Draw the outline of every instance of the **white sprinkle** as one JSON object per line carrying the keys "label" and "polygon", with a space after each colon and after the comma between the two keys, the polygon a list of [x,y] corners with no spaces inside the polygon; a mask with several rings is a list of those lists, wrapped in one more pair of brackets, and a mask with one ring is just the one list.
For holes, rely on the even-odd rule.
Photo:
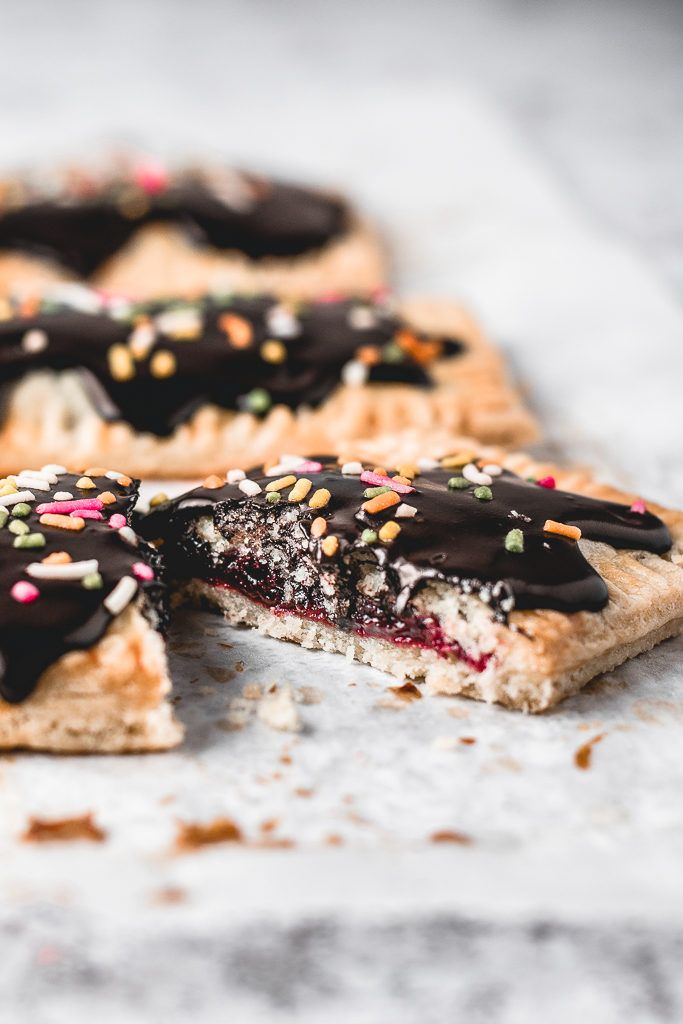
{"label": "white sprinkle", "polygon": [[21,485],[40,491],[47,491],[51,488],[48,479],[32,477],[21,474],[17,476],[11,475],[7,478],[14,484]]}
{"label": "white sprinkle", "polygon": [[240,481],[245,479],[245,474],[243,470],[239,469],[232,469],[228,471],[226,478],[228,484],[234,484]]}
{"label": "white sprinkle", "polygon": [[285,454],[280,457],[279,462],[274,466],[270,467],[265,474],[269,477],[274,476],[279,476],[297,469],[300,464],[305,461],[302,455]]}
{"label": "white sprinkle", "polygon": [[118,480],[118,478],[127,475],[123,473],[118,471],[109,470],[104,474],[106,478],[114,480]]}
{"label": "white sprinkle", "polygon": [[502,475],[502,467],[497,464],[491,463],[483,466],[483,472],[486,473],[492,477],[496,477]]}
{"label": "white sprinkle", "polygon": [[367,381],[369,373],[367,366],[356,360],[351,360],[342,368],[341,375],[342,382],[347,386],[352,387],[362,387]]}
{"label": "white sprinkle", "polygon": [[55,492],[53,497],[55,501],[65,501],[73,499],[73,495],[71,492],[63,491]]}
{"label": "white sprinkle", "polygon": [[17,493],[0,496],[0,506],[11,506],[20,502],[26,502],[35,501],[35,495],[29,490],[15,492]]}
{"label": "white sprinkle", "polygon": [[22,479],[28,478],[37,479],[45,479],[51,484],[57,483],[57,477],[54,473],[45,471],[44,469],[39,470],[29,469],[24,469],[17,475]]}
{"label": "white sprinkle", "polygon": [[239,483],[239,489],[248,496],[254,496],[261,492],[262,488],[254,481],[246,479]]}
{"label": "white sprinkle", "polygon": [[178,507],[179,510],[187,508],[196,507],[207,507],[207,502],[203,499],[186,499],[179,502]]}
{"label": "white sprinkle", "polygon": [[62,283],[51,287],[46,291],[46,297],[54,301],[63,303],[74,309],[87,313],[98,313],[102,307],[102,299],[96,291],[84,285],[76,283]]}
{"label": "white sprinkle", "polygon": [[468,463],[462,470],[462,474],[464,478],[473,483],[478,485],[485,486],[492,484],[492,478],[489,474],[479,471],[477,467],[472,463]]}
{"label": "white sprinkle", "polygon": [[106,609],[114,616],[118,615],[130,602],[137,591],[138,583],[133,577],[124,576],[116,585],[109,595],[104,599],[103,604]]}
{"label": "white sprinkle", "polygon": [[29,564],[24,571],[31,577],[41,579],[53,579],[74,580],[82,578],[98,571],[99,565],[97,558],[62,564],[53,564],[38,562]]}
{"label": "white sprinkle", "polygon": [[432,458],[423,457],[423,458],[418,459],[417,465],[420,470],[425,471],[436,469],[439,465],[438,461]]}
{"label": "white sprinkle", "polygon": [[132,528],[128,526],[120,527],[117,532],[122,539],[135,548],[138,543],[138,539]]}
{"label": "white sprinkle", "polygon": [[277,338],[292,338],[297,336],[300,332],[301,328],[299,322],[287,308],[280,305],[271,308],[266,314],[266,321],[269,331]]}
{"label": "white sprinkle", "polygon": [[162,312],[155,317],[155,323],[158,330],[163,333],[173,336],[179,333],[201,331],[202,321],[198,310],[193,307],[183,307]]}
{"label": "white sprinkle", "polygon": [[57,464],[48,464],[40,468],[40,475],[46,475],[49,479],[53,474],[59,476],[68,472],[65,466]]}
{"label": "white sprinkle", "polygon": [[48,342],[48,337],[45,331],[40,329],[31,329],[24,334],[21,343],[22,348],[25,352],[32,353],[38,353],[46,349]]}
{"label": "white sprinkle", "polygon": [[406,503],[400,503],[394,514],[395,518],[411,518],[415,516],[417,512],[417,508],[416,507]]}
{"label": "white sprinkle", "polygon": [[366,306],[354,306],[350,311],[348,317],[349,325],[356,330],[368,330],[374,328],[377,323],[377,319],[373,310]]}
{"label": "white sprinkle", "polygon": [[146,356],[153,345],[156,337],[156,332],[153,326],[148,323],[141,323],[132,331],[128,339],[129,346],[135,358],[142,359]]}
{"label": "white sprinkle", "polygon": [[341,468],[342,475],[359,476],[363,471],[363,467],[361,463],[356,461],[351,461],[343,464]]}

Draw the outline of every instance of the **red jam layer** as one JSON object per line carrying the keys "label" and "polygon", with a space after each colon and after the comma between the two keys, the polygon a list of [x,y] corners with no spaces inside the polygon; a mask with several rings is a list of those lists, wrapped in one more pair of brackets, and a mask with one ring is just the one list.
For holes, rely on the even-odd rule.
{"label": "red jam layer", "polygon": [[[380,639],[393,643],[400,647],[410,647],[433,651],[441,658],[454,657],[463,662],[473,671],[479,673],[484,671],[492,656],[489,652],[475,657],[467,653],[459,643],[446,637],[438,619],[433,616],[422,617],[416,616],[399,619],[384,611],[380,612],[368,601],[367,611],[359,610],[349,624],[350,631],[361,637]],[[270,578],[270,584],[259,588],[258,595],[249,587],[240,586],[238,582],[212,579],[205,581],[213,586],[238,592],[278,615],[291,614],[332,627],[339,625],[331,621],[322,609],[284,604],[274,598],[274,578]],[[253,584],[255,579],[249,573],[249,582]],[[241,572],[240,576],[244,578],[246,573]]]}

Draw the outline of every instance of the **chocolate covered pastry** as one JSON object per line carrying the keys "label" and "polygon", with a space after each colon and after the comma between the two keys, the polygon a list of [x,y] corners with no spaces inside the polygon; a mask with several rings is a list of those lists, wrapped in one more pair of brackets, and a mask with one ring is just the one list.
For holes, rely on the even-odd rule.
{"label": "chocolate covered pastry", "polygon": [[130,517],[137,498],[137,483],[119,473],[92,466],[83,475],[68,474],[62,465],[45,465],[39,470],[26,470],[0,481],[0,748],[22,747],[67,752],[114,752],[163,749],[178,742],[182,734],[166,700],[170,688],[163,641],[158,631],[165,623],[164,587],[159,581],[159,555],[130,528]]}
{"label": "chocolate covered pastry", "polygon": [[536,426],[509,382],[501,359],[458,305],[433,302],[406,303],[397,311],[385,301],[343,300],[292,304],[268,295],[233,295],[137,304],[71,285],[43,298],[0,303],[0,471],[6,472],[27,461],[120,464],[138,476],[191,477],[270,459],[283,449],[300,450],[311,438],[335,453],[368,437],[414,430],[423,444],[434,447],[456,434],[468,433],[486,441],[513,444],[533,438]]}
{"label": "chocolate covered pastry", "polygon": [[541,711],[580,689],[588,680],[683,629],[683,514],[646,507],[643,501],[594,483],[588,475],[540,467],[527,458],[472,446],[440,461],[426,459],[393,470],[326,458],[287,459],[267,470],[209,478],[202,486],[152,510],[141,528],[149,538],[161,538],[168,572],[185,597],[217,607],[231,623],[256,626],[261,632],[309,647],[341,652],[402,678],[424,679],[433,692],[466,695],[530,711]]}
{"label": "chocolate covered pastry", "polygon": [[0,293],[42,286],[47,280],[74,277],[139,298],[194,294],[213,288],[267,290],[309,297],[327,291],[366,293],[382,285],[386,278],[383,255],[376,237],[341,197],[271,180],[232,169],[192,168],[171,172],[154,163],[115,162],[106,172],[85,167],[0,181]]}

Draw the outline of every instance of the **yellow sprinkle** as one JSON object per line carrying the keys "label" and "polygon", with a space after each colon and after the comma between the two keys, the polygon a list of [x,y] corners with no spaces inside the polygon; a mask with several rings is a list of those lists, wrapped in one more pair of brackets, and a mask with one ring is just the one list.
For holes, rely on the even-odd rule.
{"label": "yellow sprinkle", "polygon": [[95,483],[93,481],[90,476],[84,475],[76,482],[76,487],[79,489],[92,489],[96,487]]}
{"label": "yellow sprinkle", "polygon": [[400,525],[391,519],[381,527],[378,533],[379,539],[383,542],[389,542],[394,540],[401,531]]}
{"label": "yellow sprinkle", "polygon": [[546,520],[544,527],[544,532],[550,533],[566,537],[578,541],[581,537],[581,531],[578,527],[550,520]]}
{"label": "yellow sprinkle", "polygon": [[412,464],[405,464],[398,467],[398,473],[403,477],[405,477],[411,480],[419,474],[419,469],[416,465]]}
{"label": "yellow sprinkle", "polygon": [[305,499],[312,487],[312,482],[306,478],[300,478],[293,487],[288,497],[289,502],[299,502]]}
{"label": "yellow sprinkle", "polygon": [[99,500],[103,502],[103,504],[108,505],[115,503],[116,499],[115,495],[110,491],[103,491],[98,496]]}
{"label": "yellow sprinkle", "polygon": [[107,470],[101,467],[90,467],[82,471],[85,476],[103,476],[106,474]]}
{"label": "yellow sprinkle", "polygon": [[387,470],[383,467],[379,466],[375,466],[373,469],[373,473],[383,476],[387,476]]}
{"label": "yellow sprinkle", "polygon": [[108,351],[108,361],[110,373],[113,378],[118,381],[126,381],[132,379],[135,374],[135,368],[133,359],[131,354],[127,347],[121,344],[115,344],[110,347]]}
{"label": "yellow sprinkle", "polygon": [[322,540],[321,549],[326,557],[333,557],[337,552],[339,545],[338,539],[335,535],[331,535]]}
{"label": "yellow sprinkle", "polygon": [[126,475],[122,475],[117,478],[116,482],[121,486],[126,487],[132,485],[132,479]]}
{"label": "yellow sprinkle", "polygon": [[150,371],[154,377],[161,379],[168,378],[175,374],[177,367],[177,361],[175,355],[170,350],[164,349],[158,349],[152,356],[150,360]]}
{"label": "yellow sprinkle", "polygon": [[311,524],[310,532],[313,537],[322,537],[327,531],[327,522],[323,517],[319,516],[314,519]]}
{"label": "yellow sprinkle", "polygon": [[264,361],[273,364],[279,364],[285,361],[287,353],[285,346],[281,341],[271,339],[264,342],[261,346],[260,353]]}
{"label": "yellow sprinkle", "polygon": [[293,475],[288,475],[269,482],[264,489],[268,492],[275,491],[279,491],[285,488],[291,487],[296,481],[296,477]]}
{"label": "yellow sprinkle", "polygon": [[309,507],[314,508],[323,508],[328,504],[331,498],[331,494],[329,490],[325,488],[319,488],[313,494],[309,502]]}
{"label": "yellow sprinkle", "polygon": [[66,551],[57,551],[59,552],[54,552],[42,559],[42,562],[46,564],[69,564],[72,560],[71,556]]}
{"label": "yellow sprinkle", "polygon": [[404,476],[400,475],[395,475],[392,479],[396,481],[397,483],[406,485],[410,485],[412,482],[412,480]]}
{"label": "yellow sprinkle", "polygon": [[85,528],[85,520],[80,517],[73,517],[60,514],[46,513],[41,515],[39,520],[42,525],[55,527],[71,531],[79,531]]}
{"label": "yellow sprinkle", "polygon": [[16,485],[9,481],[4,481],[0,487],[0,496],[3,496],[17,492],[17,489]]}
{"label": "yellow sprinkle", "polygon": [[155,507],[164,503],[168,501],[168,495],[164,492],[159,492],[151,498],[149,503],[151,508]]}
{"label": "yellow sprinkle", "polygon": [[[203,486],[208,489],[218,489],[224,485],[224,480],[220,477],[216,475],[209,475],[203,482]],[[162,500],[166,500],[166,495],[163,495]],[[160,502],[156,501],[158,505]]]}
{"label": "yellow sprinkle", "polygon": [[471,451],[466,451],[458,453],[454,455],[445,457],[441,459],[441,466],[444,468],[455,468],[464,466],[472,461],[476,458],[476,454]]}

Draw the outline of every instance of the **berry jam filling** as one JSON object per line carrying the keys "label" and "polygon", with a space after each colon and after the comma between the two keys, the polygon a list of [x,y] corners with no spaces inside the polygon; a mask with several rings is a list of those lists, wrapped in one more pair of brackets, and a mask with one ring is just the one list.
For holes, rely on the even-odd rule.
{"label": "berry jam filling", "polygon": [[310,599],[314,596],[302,588],[297,588],[297,599],[293,602],[284,600],[281,580],[273,570],[256,559],[242,556],[230,561],[230,570],[224,579],[208,579],[210,585],[237,591],[267,608],[275,614],[294,613],[300,617],[332,626],[348,628],[359,636],[389,641],[400,647],[411,647],[434,651],[440,658],[455,657],[476,672],[484,671],[492,655],[485,653],[475,657],[467,653],[459,643],[446,636],[437,617],[416,615],[397,617],[358,591],[355,597],[355,607],[342,622],[334,622],[322,607]]}

